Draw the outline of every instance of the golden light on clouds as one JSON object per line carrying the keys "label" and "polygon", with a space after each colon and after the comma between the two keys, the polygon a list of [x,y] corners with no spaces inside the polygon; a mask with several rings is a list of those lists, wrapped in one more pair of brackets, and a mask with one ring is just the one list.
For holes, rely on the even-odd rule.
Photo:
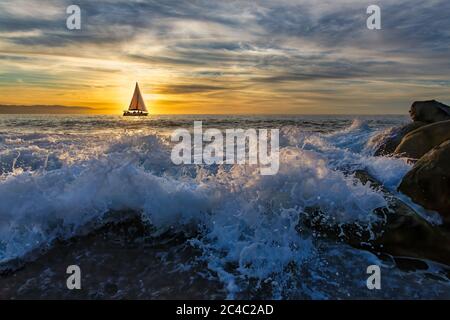
{"label": "golden light on clouds", "polygon": [[[432,26],[412,23],[402,28],[374,31],[367,30],[364,19],[354,18],[360,10],[365,16],[365,8],[356,1],[317,7],[311,0],[299,2],[283,1],[277,7],[265,2],[236,1],[232,2],[174,3],[172,7],[143,2],[136,8],[125,1],[87,2],[82,5],[83,21],[81,30],[69,31],[65,25],[65,10],[69,1],[17,1],[5,0],[0,3],[0,18],[3,28],[0,32],[0,105],[57,105],[90,107],[89,112],[119,114],[127,108],[137,80],[150,112],[154,114],[185,114],[194,113],[217,114],[317,114],[350,113],[354,114],[405,113],[412,101],[428,99],[450,100],[448,50]],[[434,21],[444,24],[449,20],[437,11]],[[419,34],[415,32],[418,27],[429,28]],[[435,35],[436,39],[424,37],[427,33]]]}

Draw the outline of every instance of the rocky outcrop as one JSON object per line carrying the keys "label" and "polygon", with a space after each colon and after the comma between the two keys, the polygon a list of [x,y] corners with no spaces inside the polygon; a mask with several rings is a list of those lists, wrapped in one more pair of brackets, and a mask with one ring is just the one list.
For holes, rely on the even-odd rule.
{"label": "rocky outcrop", "polygon": [[[398,153],[396,150],[403,142],[407,137],[407,135],[424,126],[438,122],[446,121],[450,120],[450,107],[435,100],[430,100],[428,101],[417,101],[412,104],[409,112],[413,122],[405,125],[401,127],[392,129],[392,131],[387,134],[382,134],[374,138],[372,142],[379,146],[373,155],[380,156],[389,155],[394,153],[417,159],[428,151],[433,147],[439,144],[445,140],[439,139],[432,131],[431,134],[437,138],[427,143],[421,149],[420,147],[416,150],[411,146],[415,144],[413,140],[417,137],[405,142],[405,146],[402,146]],[[416,144],[419,145],[423,143],[422,140]],[[423,137],[421,132],[418,136]],[[400,153],[404,151],[404,155]]]}
{"label": "rocky outcrop", "polygon": [[450,265],[450,233],[440,226],[433,225],[418,214],[409,206],[396,197],[378,181],[363,170],[354,171],[354,177],[364,184],[368,184],[382,193],[388,206],[375,209],[373,213],[379,218],[366,226],[362,223],[337,223],[318,208],[306,208],[301,217],[302,225],[312,228],[317,234],[325,235],[329,238],[340,240],[356,248],[367,250],[377,254],[388,254],[397,257],[408,257],[418,259],[427,259]]}
{"label": "rocky outcrop", "polygon": [[414,159],[419,159],[434,147],[439,145],[443,142],[450,139],[450,120],[447,120],[427,125],[408,133],[402,140],[395,150],[394,153],[398,155]]}
{"label": "rocky outcrop", "polygon": [[413,131],[427,124],[427,123],[419,121],[415,121],[402,126],[403,127],[394,128],[387,134],[382,134],[376,137],[372,142],[379,146],[373,155],[377,156],[382,156],[392,154],[400,143],[404,136]]}
{"label": "rocky outcrop", "polygon": [[395,256],[412,257],[420,259],[424,258],[450,265],[450,234],[444,228],[431,224],[418,214],[409,206],[400,200],[390,192],[378,181],[365,171],[359,170],[355,172],[355,177],[364,183],[369,183],[373,189],[375,188],[382,192],[388,205],[388,208],[379,208],[374,212],[382,218],[383,223],[379,226],[383,231],[376,238],[371,241],[372,249],[377,252],[384,252]]}
{"label": "rocky outcrop", "polygon": [[413,121],[420,121],[424,122],[431,123],[442,121],[450,120],[450,107],[446,105],[435,100],[430,100],[428,101],[417,101],[413,103],[411,107],[409,112],[411,117]]}
{"label": "rocky outcrop", "polygon": [[375,237],[370,241],[365,233],[352,226],[340,227],[347,243],[357,247],[361,244],[368,243],[371,251],[388,253],[394,256],[398,256],[430,259],[450,265],[450,107],[434,100],[413,102],[410,112],[413,122],[404,126],[379,135],[373,138],[370,144],[379,146],[374,156],[393,154],[418,160],[410,172],[406,174],[398,188],[399,191],[410,197],[412,201],[427,209],[437,211],[444,221],[444,225],[436,225],[427,221],[409,206],[401,201],[365,172],[355,172],[355,176],[364,183],[369,182],[374,187],[384,193],[388,207],[375,210],[376,214],[381,217],[383,222],[374,225]]}
{"label": "rocky outcrop", "polygon": [[440,213],[447,224],[450,224],[450,141],[449,139],[423,156],[406,175],[403,179],[399,187],[399,191],[409,196],[415,202],[428,209],[434,210]]}

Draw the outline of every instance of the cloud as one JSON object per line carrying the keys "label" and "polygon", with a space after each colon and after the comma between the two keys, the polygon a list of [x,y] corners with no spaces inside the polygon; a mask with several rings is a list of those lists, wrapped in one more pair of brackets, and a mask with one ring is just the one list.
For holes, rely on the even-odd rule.
{"label": "cloud", "polygon": [[[309,102],[319,104],[329,100],[331,93],[325,94],[329,80],[337,86],[345,85],[362,90],[371,90],[367,83],[382,82],[392,95],[385,94],[385,99],[406,99],[406,92],[414,86],[415,92],[429,93],[431,82],[434,89],[448,90],[450,27],[450,2],[446,0],[426,2],[418,0],[373,0],[382,8],[382,31],[373,31],[366,28],[366,3],[356,0],[296,0],[220,1],[202,0],[184,1],[174,0],[156,1],[124,0],[76,1],[82,10],[82,31],[70,31],[65,28],[65,9],[73,0],[5,0],[0,3],[0,86],[19,79],[27,85],[66,88],[72,83],[80,88],[91,87],[101,88],[114,79],[114,86],[121,86],[120,78],[139,78],[155,90],[155,94],[190,95],[194,93],[208,94],[212,99],[227,92],[239,96],[246,101],[257,101],[263,93],[268,104],[276,104],[282,94],[284,101],[304,101],[305,88],[316,90]],[[355,92],[355,104],[361,96]],[[372,105],[379,105],[378,98]]]}
{"label": "cloud", "polygon": [[228,89],[228,87],[222,86],[207,85],[195,84],[185,84],[187,85],[179,84],[172,84],[159,87],[154,90],[155,93],[166,94],[183,94],[198,93],[215,91],[224,90]]}

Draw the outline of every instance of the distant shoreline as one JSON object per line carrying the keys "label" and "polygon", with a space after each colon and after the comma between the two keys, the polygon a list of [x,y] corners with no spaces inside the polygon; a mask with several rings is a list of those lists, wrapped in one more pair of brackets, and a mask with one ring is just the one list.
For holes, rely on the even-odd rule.
{"label": "distant shoreline", "polygon": [[90,114],[96,110],[90,107],[74,106],[50,105],[0,105],[0,114]]}

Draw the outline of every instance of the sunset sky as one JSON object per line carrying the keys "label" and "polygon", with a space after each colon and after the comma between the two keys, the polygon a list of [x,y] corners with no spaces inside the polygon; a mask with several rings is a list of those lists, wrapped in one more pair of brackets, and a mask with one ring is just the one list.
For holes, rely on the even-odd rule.
{"label": "sunset sky", "polygon": [[[0,0],[0,105],[55,105],[89,107],[95,113],[119,113],[128,106],[137,80],[151,113],[195,113],[216,114],[250,113],[301,114],[405,114],[413,100],[435,99],[450,104],[450,0],[402,0],[396,1],[324,0],[218,1],[211,0],[199,1],[165,0],[156,1],[104,0],[97,1],[79,0]],[[366,25],[366,7],[377,3],[382,9],[382,30],[367,30]],[[80,5],[82,12],[82,30],[66,29],[66,7],[72,4]]]}

